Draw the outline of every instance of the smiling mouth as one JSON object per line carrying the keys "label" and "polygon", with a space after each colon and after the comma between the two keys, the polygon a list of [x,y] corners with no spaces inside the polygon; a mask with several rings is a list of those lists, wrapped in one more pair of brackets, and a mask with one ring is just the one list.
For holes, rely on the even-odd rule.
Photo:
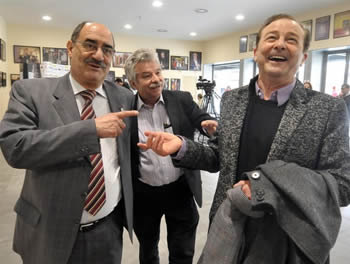
{"label": "smiling mouth", "polygon": [[275,62],[283,62],[287,61],[287,58],[283,56],[269,56],[268,59]]}

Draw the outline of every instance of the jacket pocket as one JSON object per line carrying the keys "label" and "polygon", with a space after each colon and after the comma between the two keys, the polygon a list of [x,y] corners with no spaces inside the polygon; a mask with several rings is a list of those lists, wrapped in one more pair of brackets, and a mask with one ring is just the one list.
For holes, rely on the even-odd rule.
{"label": "jacket pocket", "polygon": [[15,205],[14,210],[22,219],[24,222],[34,227],[38,224],[41,215],[39,211],[39,210],[30,203],[21,197],[17,200],[17,201]]}

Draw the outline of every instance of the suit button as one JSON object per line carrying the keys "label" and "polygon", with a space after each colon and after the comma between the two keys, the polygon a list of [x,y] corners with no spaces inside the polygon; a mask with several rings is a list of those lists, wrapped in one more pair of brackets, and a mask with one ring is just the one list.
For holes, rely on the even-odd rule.
{"label": "suit button", "polygon": [[264,194],[265,194],[264,190],[260,189],[256,189],[256,190],[255,192],[257,201],[263,201],[264,199]]}
{"label": "suit button", "polygon": [[254,180],[258,180],[260,177],[260,173],[257,171],[253,171],[255,172],[252,172],[251,176]]}
{"label": "suit button", "polygon": [[81,194],[81,197],[85,199],[87,195],[87,192],[85,192]]}

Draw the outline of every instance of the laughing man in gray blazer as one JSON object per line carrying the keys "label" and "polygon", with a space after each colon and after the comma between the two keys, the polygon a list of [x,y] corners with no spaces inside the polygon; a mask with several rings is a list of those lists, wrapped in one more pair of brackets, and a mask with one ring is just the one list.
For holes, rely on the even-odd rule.
{"label": "laughing man in gray blazer", "polygon": [[[342,100],[304,88],[302,83],[294,77],[298,69],[305,61],[310,40],[310,33],[290,15],[281,14],[270,17],[260,29],[254,54],[254,59],[259,67],[259,75],[252,79],[249,85],[225,93],[222,98],[220,120],[217,137],[206,147],[195,142],[162,132],[146,132],[148,139],[147,144],[138,144],[144,149],[151,148],[160,155],[177,154],[173,159],[175,166],[212,171],[221,170],[210,214],[214,221],[210,229],[207,243],[199,263],[206,264],[216,263],[227,264],[316,263],[320,264],[329,263],[329,252],[334,244],[339,231],[341,217],[339,206],[347,206],[350,201],[350,163],[348,129],[348,117],[345,104]],[[246,203],[240,203],[236,197],[227,199],[233,187],[238,188],[239,194]],[[263,215],[253,217],[249,214],[258,212]],[[223,240],[230,243],[216,243]]]}
{"label": "laughing man in gray blazer", "polygon": [[[7,162],[15,168],[26,169],[24,184],[19,198],[15,206],[17,216],[13,246],[14,250],[21,256],[24,264],[85,264],[106,263],[115,264],[121,262],[123,225],[125,224],[132,239],[133,205],[130,158],[129,116],[135,116],[137,111],[120,111],[131,109],[133,104],[133,94],[127,90],[116,86],[111,82],[104,80],[109,70],[114,52],[114,38],[108,28],[98,23],[84,22],[77,26],[67,44],[67,48],[71,61],[71,72],[60,78],[23,80],[15,82],[12,88],[8,109],[0,125],[0,145]],[[100,209],[93,212],[84,209],[90,176],[93,166],[89,156],[101,153],[103,166],[99,167],[101,183],[100,188],[102,196]],[[91,116],[95,111],[97,118],[88,120],[80,116],[86,102],[81,93],[88,91],[93,95]]]}

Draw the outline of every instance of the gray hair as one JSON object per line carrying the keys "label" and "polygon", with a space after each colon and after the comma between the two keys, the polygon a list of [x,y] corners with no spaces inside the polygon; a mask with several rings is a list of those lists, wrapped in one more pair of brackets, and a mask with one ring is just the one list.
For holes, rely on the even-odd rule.
{"label": "gray hair", "polygon": [[125,71],[126,76],[129,81],[136,81],[136,76],[135,67],[138,63],[143,62],[155,62],[159,64],[160,64],[157,53],[154,50],[150,49],[143,48],[137,50],[131,55],[128,58],[125,63],[124,69]]}

